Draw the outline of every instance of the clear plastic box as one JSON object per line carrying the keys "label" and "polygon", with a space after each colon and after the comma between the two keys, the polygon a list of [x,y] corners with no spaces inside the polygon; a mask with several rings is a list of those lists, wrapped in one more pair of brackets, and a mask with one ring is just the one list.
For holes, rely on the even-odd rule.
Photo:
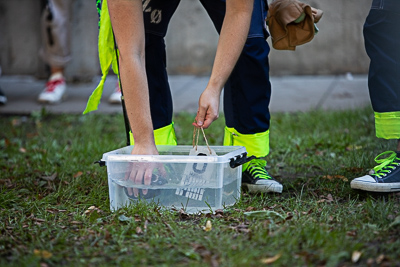
{"label": "clear plastic box", "polygon": [[[240,192],[242,165],[246,159],[246,147],[232,146],[211,146],[210,148],[216,152],[216,156],[188,155],[193,146],[157,146],[160,155],[131,155],[133,145],[103,154],[101,162],[106,165],[109,185],[110,207],[112,211],[140,200],[157,203],[168,208],[184,209],[187,213],[206,212],[211,212],[234,204],[240,196]],[[154,166],[151,185],[136,184],[129,175],[136,172],[144,164]],[[143,189],[148,191],[144,194]],[[137,193],[135,196],[134,189]]]}

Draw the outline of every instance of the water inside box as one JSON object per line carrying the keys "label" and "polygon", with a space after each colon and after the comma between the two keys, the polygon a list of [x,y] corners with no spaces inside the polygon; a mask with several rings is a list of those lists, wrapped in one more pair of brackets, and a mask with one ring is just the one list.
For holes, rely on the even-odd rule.
{"label": "water inside box", "polygon": [[[149,157],[141,157],[129,154],[132,149],[126,148],[104,154],[103,157],[106,162],[109,182],[110,204],[111,209],[115,210],[129,204],[133,204],[140,199],[149,202],[155,202],[160,205],[170,208],[183,208],[190,213],[201,211],[207,211],[219,209],[234,204],[240,196],[241,167],[231,168],[229,164],[231,158],[243,153],[246,150],[242,147],[212,147],[214,151],[215,155],[207,156],[201,156],[202,151],[195,155],[188,155],[192,147],[188,146],[163,146],[158,147],[160,155]],[[155,170],[152,177],[152,181],[150,185],[136,184],[126,179],[126,175],[130,165],[139,163],[137,162],[150,162],[163,167],[163,173],[159,170]],[[132,190],[128,192],[127,188],[135,188],[140,192],[137,197],[132,196]],[[147,195],[143,194],[143,189],[147,189]]]}

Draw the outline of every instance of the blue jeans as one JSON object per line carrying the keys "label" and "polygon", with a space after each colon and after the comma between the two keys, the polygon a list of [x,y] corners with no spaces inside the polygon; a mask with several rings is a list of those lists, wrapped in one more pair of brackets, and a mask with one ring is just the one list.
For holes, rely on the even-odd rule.
{"label": "blue jeans", "polygon": [[[251,134],[264,132],[269,129],[270,120],[269,105],[271,93],[271,87],[269,79],[269,67],[268,56],[270,49],[266,40],[268,33],[265,27],[265,20],[268,8],[267,0],[255,0],[254,7],[250,29],[244,49],[233,71],[224,88],[224,113],[227,126],[234,128],[242,134]],[[151,112],[154,130],[172,124],[172,101],[166,68],[166,56],[164,39],[171,18],[179,4],[180,0],[145,0],[143,5],[146,35],[146,69],[149,83]],[[226,7],[224,0],[199,0],[210,17],[218,33],[221,29]]]}
{"label": "blue jeans", "polygon": [[373,0],[371,8],[364,25],[364,38],[366,51],[371,60],[369,71],[368,83],[371,101],[373,108],[375,112],[389,112],[400,111],[400,33],[399,29],[400,21],[400,0]]}

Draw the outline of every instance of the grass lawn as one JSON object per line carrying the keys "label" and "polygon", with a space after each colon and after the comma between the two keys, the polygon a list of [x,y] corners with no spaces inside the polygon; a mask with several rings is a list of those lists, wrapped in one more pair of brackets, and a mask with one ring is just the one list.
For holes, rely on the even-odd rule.
{"label": "grass lawn", "polygon": [[[375,138],[373,113],[369,108],[352,111],[293,113],[272,114],[270,142],[271,152],[267,159],[271,174],[285,186],[282,194],[251,195],[244,193],[235,205],[213,214],[200,214],[190,215],[183,212],[166,210],[153,204],[139,203],[112,213],[109,208],[107,170],[92,162],[101,159],[103,153],[125,146],[125,133],[122,115],[55,115],[39,112],[27,117],[0,117],[0,266],[188,266],[257,266],[270,264],[276,266],[400,266],[400,193],[380,194],[350,190],[350,180],[364,174],[375,165],[374,158],[380,153],[395,148],[396,143]],[[174,118],[179,144],[191,144],[193,114],[177,114]],[[205,131],[211,145],[222,145],[224,120],[223,116]],[[210,231],[203,230],[208,220],[212,226]]]}

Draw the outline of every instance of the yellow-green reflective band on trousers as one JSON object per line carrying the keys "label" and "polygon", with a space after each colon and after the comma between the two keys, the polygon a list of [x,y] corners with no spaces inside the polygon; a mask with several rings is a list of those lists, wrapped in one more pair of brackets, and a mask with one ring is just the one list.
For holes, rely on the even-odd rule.
{"label": "yellow-green reflective band on trousers", "polygon": [[[177,141],[176,136],[174,129],[174,123],[171,123],[171,124],[161,128],[154,130],[154,134],[155,142],[156,145],[177,145]],[[134,146],[134,139],[132,133],[133,132],[129,132],[130,140],[130,144]]]}
{"label": "yellow-green reflective band on trousers", "polygon": [[[236,129],[232,128],[225,127],[224,142],[223,144],[226,146],[244,146],[249,156],[264,157],[268,155],[270,147],[269,146],[269,130],[261,133],[251,134],[243,134],[239,133]],[[242,171],[246,170],[248,164],[244,164]]]}
{"label": "yellow-green reflective band on trousers", "polygon": [[395,111],[397,112],[375,112],[375,121],[376,135],[378,138],[391,139],[400,139],[400,111]]}

